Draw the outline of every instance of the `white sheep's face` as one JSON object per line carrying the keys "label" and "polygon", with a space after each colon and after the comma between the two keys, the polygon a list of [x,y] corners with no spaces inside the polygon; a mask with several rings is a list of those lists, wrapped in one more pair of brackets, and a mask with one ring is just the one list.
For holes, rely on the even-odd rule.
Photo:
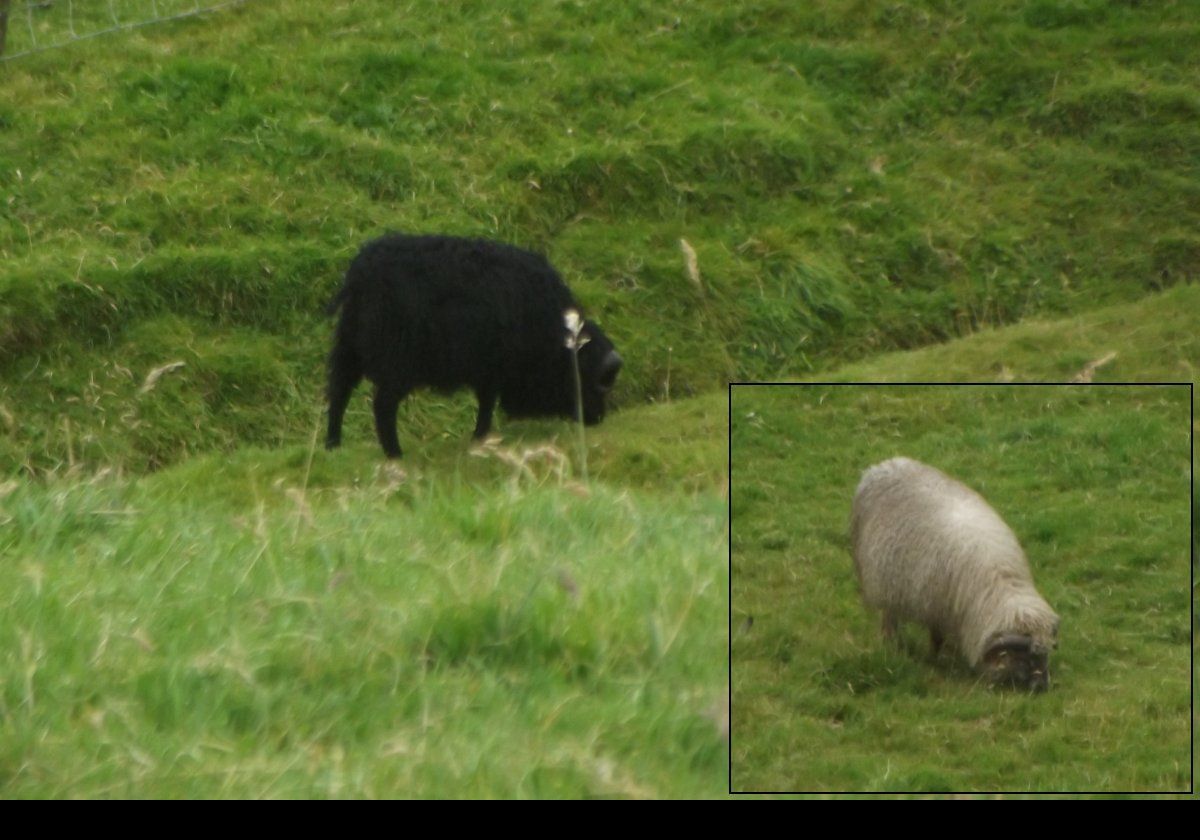
{"label": "white sheep's face", "polygon": [[1049,688],[1048,651],[1036,649],[1030,636],[1008,635],[995,640],[986,651],[981,661],[981,667],[984,675],[993,685],[1008,686],[1037,693]]}

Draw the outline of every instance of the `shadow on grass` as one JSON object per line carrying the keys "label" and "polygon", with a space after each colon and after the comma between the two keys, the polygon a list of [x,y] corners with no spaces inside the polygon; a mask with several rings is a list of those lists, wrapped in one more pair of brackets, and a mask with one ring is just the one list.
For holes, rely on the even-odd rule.
{"label": "shadow on grass", "polygon": [[902,639],[899,647],[881,648],[875,651],[833,658],[826,661],[816,675],[818,684],[826,690],[857,695],[880,691],[896,694],[927,695],[936,682],[959,683],[966,689],[978,681],[977,675],[950,650],[945,649],[935,658],[926,646],[915,644],[911,639]]}

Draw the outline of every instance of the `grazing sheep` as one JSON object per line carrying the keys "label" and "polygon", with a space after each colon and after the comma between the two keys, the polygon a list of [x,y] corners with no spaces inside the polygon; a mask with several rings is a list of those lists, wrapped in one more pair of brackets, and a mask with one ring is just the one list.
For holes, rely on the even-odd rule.
{"label": "grazing sheep", "polygon": [[1006,683],[1040,692],[1048,687],[1048,654],[1056,644],[1059,618],[1034,587],[1026,559],[1014,533],[979,494],[934,468],[901,456],[876,465],[864,472],[854,498],[851,522],[853,553],[863,599],[868,606],[882,610],[884,637],[894,638],[899,621],[915,621],[928,627],[935,655],[945,638],[952,638],[972,667],[977,668],[993,683]]}
{"label": "grazing sheep", "polygon": [[[341,289],[328,308],[329,315],[341,310],[329,363],[327,449],[340,445],[343,415],[353,389],[365,377],[375,385],[373,408],[376,432],[387,457],[401,457],[395,420],[400,400],[418,386],[449,392],[469,386],[479,401],[474,436],[479,439],[489,432],[496,401],[511,417],[575,416],[575,394],[571,355],[565,344],[564,310],[580,308],[554,269],[542,256],[512,246],[478,239],[390,234],[366,244],[351,263]],[[588,340],[578,352],[584,422],[595,425],[604,417],[606,398],[623,363],[610,341],[595,323],[584,323],[583,334]]]}

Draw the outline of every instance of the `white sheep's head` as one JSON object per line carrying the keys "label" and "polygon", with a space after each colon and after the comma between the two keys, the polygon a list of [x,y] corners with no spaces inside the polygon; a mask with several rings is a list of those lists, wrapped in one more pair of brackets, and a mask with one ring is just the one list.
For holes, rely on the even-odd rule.
{"label": "white sheep's head", "polygon": [[1057,647],[1058,621],[1054,622],[1052,638],[1047,643],[1040,643],[1031,636],[1022,634],[999,634],[990,640],[980,661],[980,667],[985,678],[993,685],[1012,687],[1038,693],[1048,690],[1049,684],[1048,661],[1050,650]]}

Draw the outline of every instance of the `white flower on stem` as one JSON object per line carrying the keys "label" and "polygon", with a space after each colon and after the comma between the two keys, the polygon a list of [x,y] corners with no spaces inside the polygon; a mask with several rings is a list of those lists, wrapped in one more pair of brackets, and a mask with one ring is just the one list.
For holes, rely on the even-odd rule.
{"label": "white flower on stem", "polygon": [[584,322],[577,310],[569,309],[564,311],[564,322],[568,335],[564,345],[575,352],[580,349],[590,341],[589,337],[581,334]]}
{"label": "white flower on stem", "polygon": [[578,358],[578,352],[590,339],[582,334],[583,320],[577,310],[572,308],[564,311],[564,322],[568,335],[564,344],[571,352],[572,367],[577,425],[579,430],[579,447],[582,476],[585,486],[588,481],[587,458],[583,413],[582,389]]}

